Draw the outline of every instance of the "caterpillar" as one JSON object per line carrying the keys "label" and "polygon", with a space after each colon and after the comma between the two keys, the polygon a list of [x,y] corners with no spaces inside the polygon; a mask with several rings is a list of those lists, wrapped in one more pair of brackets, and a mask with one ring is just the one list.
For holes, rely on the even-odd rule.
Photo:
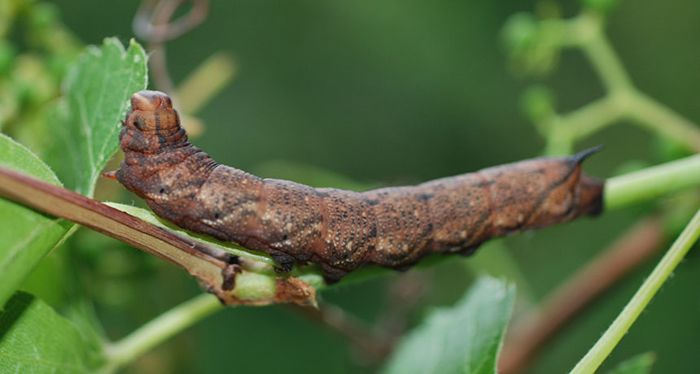
{"label": "caterpillar", "polygon": [[142,198],[157,215],[184,228],[269,254],[283,270],[289,271],[294,264],[317,264],[328,281],[336,281],[359,267],[373,265],[401,270],[409,267],[428,254],[437,253],[471,254],[483,241],[527,229],[539,228],[569,221],[581,216],[599,214],[602,209],[603,182],[581,174],[581,162],[597,149],[590,149],[568,157],[532,159],[484,169],[476,172],[435,180],[413,186],[384,188],[361,192],[327,188],[314,188],[286,180],[264,179],[235,168],[218,163],[200,149],[190,144],[171,100],[166,94],[156,91],[141,91],[134,94],[120,134],[120,145],[125,157],[115,176],[122,185]]}

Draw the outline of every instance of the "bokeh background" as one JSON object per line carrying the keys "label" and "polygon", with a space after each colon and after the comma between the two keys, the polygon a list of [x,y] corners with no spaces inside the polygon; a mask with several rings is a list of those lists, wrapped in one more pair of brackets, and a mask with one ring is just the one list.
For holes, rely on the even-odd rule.
{"label": "bokeh background", "polygon": [[[518,12],[531,12],[539,6],[534,1],[292,1],[212,1],[210,15],[200,27],[167,44],[168,67],[176,84],[217,51],[231,54],[236,64],[235,78],[198,113],[205,131],[193,141],[220,161],[258,174],[335,187],[409,184],[539,155],[545,143],[518,108],[523,91],[534,82],[545,84],[555,93],[558,111],[571,111],[602,95],[604,90],[586,59],[577,51],[564,51],[555,69],[543,77],[526,77],[513,70],[500,37],[507,18]],[[611,212],[599,218],[512,237],[498,243],[506,259],[455,258],[409,271],[408,275],[387,274],[323,291],[322,300],[339,306],[371,325],[379,322],[392,306],[392,285],[408,276],[416,287],[417,303],[404,314],[410,324],[415,324],[433,307],[452,304],[468,287],[483,263],[486,270],[508,267],[510,276],[518,276],[522,301],[535,304],[640,217],[655,208],[653,204]],[[367,372],[376,368],[345,339],[286,306],[226,309],[183,333],[129,367],[128,372]],[[64,294],[82,293],[94,300],[109,337],[118,338],[178,303],[200,292],[195,282],[179,270],[84,229],[71,241],[72,257],[53,256],[53,268],[79,267],[78,279],[40,291],[59,306]],[[608,34],[637,87],[690,119],[699,120],[700,54],[700,2],[689,0],[668,1],[621,1],[609,17]],[[658,355],[654,373],[698,372],[700,347],[700,256],[695,250],[686,259],[612,355],[605,368],[641,352],[654,351]],[[570,369],[603,332],[654,265],[654,259],[609,290],[545,347],[528,371],[532,373],[560,373]],[[62,21],[83,43],[98,44],[107,36],[116,36],[125,42],[133,36],[132,19],[139,5],[137,1],[56,0]],[[604,143],[606,150],[585,163],[588,173],[603,177],[613,176],[631,162],[658,163],[661,146],[655,136],[627,123],[619,123],[575,145],[577,149]],[[551,2],[564,17],[577,15],[581,7],[578,1]]]}

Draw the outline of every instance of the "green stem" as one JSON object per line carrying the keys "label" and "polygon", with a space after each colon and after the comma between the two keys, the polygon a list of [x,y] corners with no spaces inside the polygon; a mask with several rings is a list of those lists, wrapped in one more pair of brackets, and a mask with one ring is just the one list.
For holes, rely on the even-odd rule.
{"label": "green stem", "polygon": [[601,129],[624,117],[632,119],[637,123],[677,142],[696,152],[700,152],[700,130],[697,125],[637,90],[625,69],[604,33],[602,20],[599,15],[587,12],[566,23],[567,27],[554,23],[559,28],[565,30],[566,37],[562,38],[562,45],[580,48],[592,64],[595,71],[599,76],[607,92],[607,96],[565,116],[558,117],[558,127],[551,127],[548,149],[548,153],[559,153],[565,150],[566,146]]}
{"label": "green stem", "polygon": [[673,271],[700,236],[700,209],[674,243],[666,254],[629,302],[603,335],[582,359],[578,363],[570,373],[574,374],[594,373],[613,350]]}
{"label": "green stem", "polygon": [[695,155],[683,159],[652,167],[636,172],[612,178],[606,181],[604,205],[606,209],[613,209],[644,201],[648,201],[669,193],[687,188],[700,185],[700,155]]}
{"label": "green stem", "polygon": [[576,31],[580,37],[578,43],[600,76],[609,93],[633,89],[633,85],[624,67],[619,58],[603,33],[602,21],[599,15],[591,13],[583,13],[575,19]]}
{"label": "green stem", "polygon": [[579,139],[584,138],[599,130],[609,124],[622,118],[624,111],[620,106],[616,105],[616,101],[612,97],[608,96],[590,103],[570,113],[565,116],[565,126],[568,126],[573,133],[575,139]]}
{"label": "green stem", "polygon": [[183,303],[152,320],[121,340],[106,347],[107,362],[103,368],[103,372],[111,372],[131,362],[169,338],[222,308],[221,304],[217,298],[209,294],[203,294]]}
{"label": "green stem", "polygon": [[626,114],[623,107],[617,105],[617,100],[610,95],[587,104],[580,108],[562,116],[553,116],[549,123],[545,124],[544,128],[548,129],[547,144],[545,154],[550,155],[558,155],[571,154],[574,141],[583,138],[595,132],[620,119]]}
{"label": "green stem", "polygon": [[700,153],[700,130],[697,125],[671,110],[653,99],[648,97],[640,92],[637,92],[630,97],[627,114],[631,118],[635,120],[640,124],[657,132],[681,144],[685,145],[690,149]]}

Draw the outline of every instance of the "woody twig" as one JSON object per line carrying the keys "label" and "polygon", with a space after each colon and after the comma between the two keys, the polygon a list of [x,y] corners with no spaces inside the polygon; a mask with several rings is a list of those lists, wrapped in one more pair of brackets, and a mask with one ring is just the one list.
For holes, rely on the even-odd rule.
{"label": "woody twig", "polygon": [[247,268],[253,268],[254,264],[246,264],[245,260],[200,241],[192,240],[147,222],[95,200],[60,187],[55,186],[6,168],[0,167],[0,195],[46,213],[72,221],[119,240],[180,266],[200,281],[207,291],[216,295],[226,305],[259,305],[290,302],[306,305],[315,303],[315,289],[294,277],[275,277],[270,286],[271,290],[269,297],[253,298],[242,298],[241,295],[247,294],[246,287],[260,287],[259,279],[247,279],[252,282],[248,285],[245,277],[238,277]]}

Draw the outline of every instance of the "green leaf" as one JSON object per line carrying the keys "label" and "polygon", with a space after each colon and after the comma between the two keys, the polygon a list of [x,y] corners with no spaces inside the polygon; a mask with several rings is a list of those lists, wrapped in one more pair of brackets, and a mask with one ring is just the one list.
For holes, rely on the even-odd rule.
{"label": "green leaf", "polygon": [[515,288],[497,279],[485,277],[480,279],[455,306],[435,311],[418,327],[402,340],[385,368],[384,373],[495,373],[498,355],[503,337],[511,312]]}
{"label": "green leaf", "polygon": [[49,183],[60,186],[61,184],[57,177],[50,168],[28,149],[4,134],[0,133],[0,164],[11,169],[19,171],[33,176]]}
{"label": "green leaf", "polygon": [[132,40],[127,51],[116,38],[107,38],[99,49],[91,45],[69,72],[64,85],[64,96],[58,106],[55,125],[51,126],[52,144],[47,159],[66,187],[91,197],[99,174],[118,147],[118,134],[121,128],[120,123],[126,112],[130,95],[147,87],[147,57],[142,47]]}
{"label": "green leaf", "polygon": [[645,352],[647,353],[640,354],[624,361],[616,366],[613,370],[609,371],[608,374],[646,374],[650,373],[656,358],[656,355],[652,352]]}
{"label": "green leaf", "polygon": [[101,362],[103,357],[100,345],[90,336],[82,334],[71,322],[57,314],[52,308],[30,294],[19,292],[10,299],[0,317],[0,372],[7,373],[20,373],[24,372],[39,373],[91,373]]}
{"label": "green leaf", "polygon": [[[117,39],[106,39],[101,48],[90,47],[72,68],[65,82],[64,93],[49,127],[52,143],[47,159],[67,186],[87,195],[91,195],[100,171],[115,152],[118,146],[117,136],[120,128],[119,122],[127,107],[129,98],[133,92],[146,88],[146,55],[142,48],[133,41],[126,52]],[[17,204],[2,200],[0,204],[0,223],[4,229],[0,231],[0,273],[2,277],[0,284],[0,306],[4,303],[47,252],[68,235],[72,224],[51,218]],[[0,164],[23,172],[59,186],[58,179],[51,169],[27,149],[3,135],[0,139]]]}
{"label": "green leaf", "polygon": [[[12,295],[27,275],[45,255],[51,249],[64,237],[71,225],[64,221],[49,217],[16,203],[0,199],[0,244],[0,273],[2,277],[0,284],[0,307]],[[26,148],[5,135],[0,134],[0,165],[28,174],[55,185],[60,185],[56,177],[47,165],[40,160]]]}

